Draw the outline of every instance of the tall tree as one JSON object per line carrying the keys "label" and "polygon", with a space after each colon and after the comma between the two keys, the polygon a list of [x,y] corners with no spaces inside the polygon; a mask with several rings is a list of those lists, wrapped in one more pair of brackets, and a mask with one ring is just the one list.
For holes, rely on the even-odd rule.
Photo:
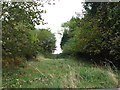
{"label": "tall tree", "polygon": [[[35,29],[35,25],[38,24],[44,24],[43,20],[41,16],[41,13],[44,13],[44,10],[40,9],[38,11],[38,7],[42,7],[42,4],[37,2],[3,2],[2,7],[3,10],[2,13],[1,17],[2,21],[2,25],[3,29],[2,31],[3,39],[2,37],[3,42],[2,44],[3,58],[3,62],[6,58],[13,58],[14,62],[15,61],[19,60],[15,58],[20,57],[25,57],[28,59],[29,59],[35,56],[39,53],[47,52],[52,53],[52,50],[54,50],[55,40],[54,36],[50,31],[46,30],[42,32],[38,30]],[[43,41],[46,42],[45,45],[41,45],[39,44]],[[31,33],[32,31],[32,33],[36,32],[38,32],[33,35]],[[41,38],[38,34],[38,33],[41,34]],[[42,36],[42,35],[46,37],[44,39]],[[11,59],[7,59],[6,61],[10,60]],[[37,33],[37,37],[35,37],[36,35]],[[12,62],[11,60],[10,62]],[[46,39],[48,40],[45,40]],[[41,42],[38,42],[39,41]]]}
{"label": "tall tree", "polygon": [[[2,7],[3,11],[2,9],[2,25],[3,31],[2,29],[3,33],[2,31],[3,39],[2,37],[3,41],[3,55],[7,54],[8,56],[8,54],[14,57],[14,56],[16,53],[16,52],[18,53],[22,51],[23,50],[21,50],[25,45],[25,42],[27,45],[28,38],[28,34],[27,32],[31,30],[34,30],[34,26],[35,24],[39,24],[39,23],[42,19],[40,14],[44,11],[42,10],[38,10],[37,7],[42,4],[40,4],[35,2],[3,2]],[[21,46],[21,49],[20,48]]]}
{"label": "tall tree", "polygon": [[[64,42],[65,44],[63,47],[63,52],[80,53],[77,55],[80,55],[82,53],[86,53],[90,55],[99,55],[99,56],[104,58],[105,60],[109,60],[114,62],[115,63],[119,62],[120,58],[120,30],[119,32],[120,26],[119,27],[120,19],[120,3],[100,2],[102,3],[88,2],[86,3],[84,3],[84,7],[86,11],[86,12],[83,19],[79,20],[78,19],[79,25],[76,24],[76,27],[75,25],[71,23],[72,26],[75,27],[72,35],[74,36],[72,37],[70,37],[68,41]],[[68,27],[70,31],[71,28],[72,27]],[[67,36],[71,35],[70,34],[69,32]],[[65,37],[64,35],[63,37]]]}

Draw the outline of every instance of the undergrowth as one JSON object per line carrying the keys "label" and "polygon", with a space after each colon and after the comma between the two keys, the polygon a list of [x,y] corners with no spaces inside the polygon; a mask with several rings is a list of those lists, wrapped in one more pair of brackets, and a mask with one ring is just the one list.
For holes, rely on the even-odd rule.
{"label": "undergrowth", "polygon": [[91,64],[87,63],[85,63],[83,59],[79,60],[67,59],[47,59],[43,57],[37,57],[37,60],[35,61],[27,61],[27,65],[24,67],[20,67],[12,69],[7,68],[3,68],[3,76],[2,80],[3,88],[117,88],[119,87],[118,82],[118,73],[114,71],[109,67],[97,67]]}

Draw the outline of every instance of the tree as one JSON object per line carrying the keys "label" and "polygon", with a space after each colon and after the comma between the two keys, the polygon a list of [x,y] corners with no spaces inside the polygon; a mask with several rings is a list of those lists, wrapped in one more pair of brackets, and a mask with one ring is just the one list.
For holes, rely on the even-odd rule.
{"label": "tree", "polygon": [[36,45],[37,48],[38,46],[38,51],[42,53],[53,53],[55,49],[55,44],[56,40],[55,39],[55,35],[51,33],[49,29],[40,29],[38,30],[32,31],[30,32],[31,36],[31,40],[35,42],[36,42],[37,47]]}
{"label": "tree", "polygon": [[76,17],[72,17],[70,21],[67,22],[62,24],[62,26],[64,29],[63,37],[62,38],[61,43],[61,47],[62,49],[64,45],[68,40],[74,36],[74,31],[79,27],[80,23],[80,18]]}
{"label": "tree", "polygon": [[[36,56],[38,53],[43,52],[39,49],[43,49],[45,51],[49,51],[50,54],[54,49],[54,45],[53,45],[55,41],[54,38],[53,34],[50,33],[52,32],[45,30],[46,31],[42,31],[45,33],[39,32],[37,32],[37,31],[34,26],[37,24],[44,24],[43,19],[41,17],[41,13],[44,13],[44,11],[40,9],[38,11],[38,6],[42,6],[42,4],[37,2],[3,2],[2,7],[3,5],[2,9],[3,9],[1,18],[3,22],[2,23],[3,28],[2,32],[3,38],[2,37],[3,42],[2,45],[3,57],[3,61],[7,58],[13,58],[14,61],[9,61],[14,63],[15,60],[15,63],[18,59],[16,58],[21,57],[19,58],[26,57],[24,58],[29,59]],[[34,35],[31,34],[31,32],[35,32],[45,36],[46,38],[47,36],[46,45],[43,45],[39,46],[42,41],[46,40],[45,39],[41,37],[37,34],[36,40],[32,39]],[[40,43],[37,41],[40,41],[41,39],[41,42]],[[52,38],[47,38],[50,36]],[[7,59],[7,61],[9,60],[11,59]],[[47,46],[48,43],[48,47],[46,47]],[[39,45],[37,45],[38,43]]]}
{"label": "tree", "polygon": [[[120,4],[118,3],[113,3],[107,2],[109,3],[98,3],[96,8],[95,13],[91,12],[93,11],[93,9],[89,9],[89,13],[91,13],[95,14],[93,15],[95,16],[93,17],[98,19],[98,24],[97,22],[99,29],[100,33],[102,33],[101,36],[101,53],[106,53],[104,57],[106,57],[113,61],[114,62],[118,62],[118,61],[120,58],[120,53],[119,49],[120,51],[119,45],[120,47],[120,30],[119,32],[120,27],[118,23],[120,22],[120,15],[119,17],[120,11],[119,13],[120,8]],[[92,6],[90,7],[94,8],[93,6],[97,5],[95,4],[97,3],[92,3]],[[110,59],[109,57],[111,56],[114,57]],[[91,4],[90,2],[89,4]]]}
{"label": "tree", "polygon": [[[71,33],[72,34],[72,37],[69,37],[69,39],[65,41],[66,40],[64,40],[65,36],[63,36],[63,40],[61,41],[64,41],[65,45],[63,45],[63,52],[72,53],[78,53],[79,56],[81,53],[85,53],[91,55],[96,55],[104,58],[104,60],[109,60],[115,63],[120,62],[117,60],[120,60],[120,30],[119,32],[120,26],[119,27],[120,17],[120,4],[118,3],[112,3],[108,2],[104,3],[103,2],[99,3],[91,2],[86,2],[88,3],[84,3],[84,7],[86,11],[86,12],[84,16],[85,17],[80,20],[74,22],[76,22],[74,26],[69,20],[67,23],[64,24],[69,26],[68,28],[67,35],[65,31],[63,35],[71,36]],[[70,22],[71,24],[68,25],[68,22]],[[73,31],[72,33],[69,31],[71,30]],[[78,23],[80,24],[77,24]]]}

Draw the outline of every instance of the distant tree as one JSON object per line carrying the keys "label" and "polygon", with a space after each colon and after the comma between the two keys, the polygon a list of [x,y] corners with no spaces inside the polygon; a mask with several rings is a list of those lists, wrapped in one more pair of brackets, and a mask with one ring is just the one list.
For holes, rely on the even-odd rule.
{"label": "distant tree", "polygon": [[[56,40],[55,39],[55,35],[51,33],[49,29],[41,29],[33,31],[30,32],[32,41],[36,42],[36,44],[37,46],[35,47],[39,47],[37,48],[41,50],[37,50],[42,53],[48,52],[46,53],[53,53],[55,49],[55,44]],[[39,48],[40,47],[42,48]]]}
{"label": "distant tree", "polygon": [[67,22],[62,24],[62,26],[64,29],[63,37],[62,38],[61,43],[61,47],[63,47],[66,42],[71,38],[74,36],[74,32],[78,27],[79,25],[80,27],[80,18],[76,17],[72,17],[70,21]]}

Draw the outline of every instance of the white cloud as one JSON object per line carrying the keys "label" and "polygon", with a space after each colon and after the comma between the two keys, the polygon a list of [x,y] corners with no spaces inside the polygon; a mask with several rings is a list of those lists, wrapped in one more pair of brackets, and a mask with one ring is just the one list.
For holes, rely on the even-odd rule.
{"label": "white cloud", "polygon": [[43,25],[36,26],[36,28],[50,28],[53,33],[56,33],[56,35],[55,34],[57,41],[56,43],[57,47],[57,51],[56,49],[55,53],[60,53],[61,51],[60,45],[61,37],[58,33],[57,35],[58,31],[59,33],[61,29],[61,24],[65,22],[70,20],[72,16],[75,16],[75,12],[79,12],[82,13],[83,8],[81,2],[84,0],[59,0],[61,1],[56,1],[55,5],[48,5],[46,4],[44,8],[47,12],[44,14],[43,13],[43,17],[46,23],[47,21],[48,23],[48,24],[43,26]]}

